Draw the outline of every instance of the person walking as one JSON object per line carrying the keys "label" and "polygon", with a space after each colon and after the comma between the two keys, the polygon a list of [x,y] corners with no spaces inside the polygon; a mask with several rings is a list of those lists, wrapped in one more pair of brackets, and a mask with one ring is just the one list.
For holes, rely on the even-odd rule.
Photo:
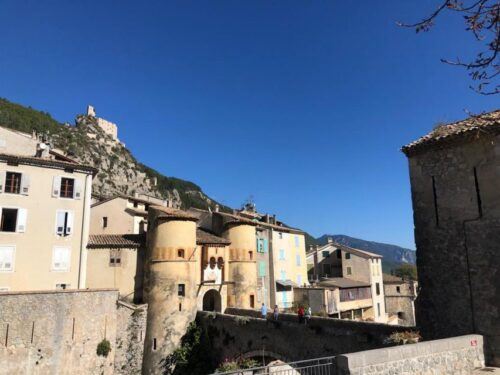
{"label": "person walking", "polygon": [[277,322],[279,315],[279,310],[278,305],[275,305],[273,311],[274,320],[276,320]]}
{"label": "person walking", "polygon": [[312,310],[310,306],[306,309],[305,314],[305,323],[308,324],[311,318],[312,314]]}
{"label": "person walking", "polygon": [[301,306],[300,305],[297,312],[298,314],[298,319],[300,324],[303,323],[304,319],[304,308]]}
{"label": "person walking", "polygon": [[261,312],[261,316],[263,319],[267,319],[267,307],[264,302],[263,304],[262,302]]}

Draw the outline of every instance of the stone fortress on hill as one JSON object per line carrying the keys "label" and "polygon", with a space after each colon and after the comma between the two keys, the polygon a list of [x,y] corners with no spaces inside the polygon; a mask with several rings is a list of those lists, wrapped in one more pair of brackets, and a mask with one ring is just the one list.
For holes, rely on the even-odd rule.
{"label": "stone fortress on hill", "polygon": [[[167,357],[175,351],[194,320],[209,333],[212,360],[220,364],[224,356],[292,360],[339,355],[335,369],[347,368],[346,373],[370,373],[368,361],[376,368],[404,365],[415,355],[411,350],[399,350],[394,364],[379,362],[399,348],[386,348],[389,335],[412,329],[416,282],[383,276],[381,256],[334,243],[306,250],[304,231],[288,226],[273,215],[259,213],[251,203],[230,212],[214,209],[180,209],[177,203],[144,194],[98,197],[92,196],[92,179],[99,171],[76,162],[61,150],[52,149],[40,135],[25,134],[0,127],[0,339],[0,367],[10,374],[41,373],[163,374]],[[452,125],[403,148],[410,162],[421,292],[417,300],[417,325],[427,339],[482,333],[487,363],[498,364],[498,282],[495,258],[496,192],[488,181],[495,181],[496,143],[499,111]],[[418,369],[440,362],[445,370],[447,358],[452,358],[463,373],[484,364],[482,336],[470,335],[444,342],[416,343],[422,356],[433,357]],[[297,323],[291,314],[299,304],[312,307],[314,316],[307,327]],[[275,304],[282,315],[274,324],[255,317],[263,304],[271,309]],[[116,125],[103,120],[97,124],[118,142]],[[298,352],[288,343],[306,336],[310,346]],[[339,354],[380,348],[385,354],[372,354],[369,361],[363,352],[343,356]],[[89,106],[87,114],[95,117],[95,110]],[[446,273],[443,264],[451,264]],[[392,301],[387,303],[386,290]]]}

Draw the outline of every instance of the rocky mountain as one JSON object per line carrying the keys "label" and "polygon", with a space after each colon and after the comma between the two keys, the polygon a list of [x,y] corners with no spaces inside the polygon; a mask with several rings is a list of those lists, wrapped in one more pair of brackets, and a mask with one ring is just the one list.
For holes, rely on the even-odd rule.
{"label": "rocky mountain", "polygon": [[375,253],[383,256],[383,264],[384,272],[389,272],[394,269],[403,264],[408,264],[415,265],[416,261],[416,252],[413,250],[390,244],[382,243],[355,238],[344,235],[328,235],[326,234],[316,239],[316,242],[321,245],[326,244],[328,240],[328,237],[332,237],[333,241],[351,247]]}
{"label": "rocky mountain", "polygon": [[[217,203],[206,195],[199,186],[189,181],[163,175],[157,171],[139,162],[123,144],[115,140],[98,126],[96,118],[92,116],[80,115],[76,117],[74,125],[60,123],[52,118],[50,114],[17,104],[11,102],[5,99],[0,98],[0,126],[28,133],[35,132],[48,135],[53,147],[63,151],[69,157],[84,164],[91,165],[99,170],[93,181],[93,193],[105,197],[119,193],[129,195],[136,193],[142,193],[165,199],[171,199],[183,208],[195,207],[205,209],[214,208]],[[228,211],[228,207],[220,205],[221,210]]]}

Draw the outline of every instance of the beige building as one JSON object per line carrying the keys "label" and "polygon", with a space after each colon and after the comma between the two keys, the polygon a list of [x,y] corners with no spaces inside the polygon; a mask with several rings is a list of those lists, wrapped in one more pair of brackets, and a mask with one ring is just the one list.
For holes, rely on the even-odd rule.
{"label": "beige building", "polygon": [[383,276],[386,311],[388,315],[389,323],[407,326],[416,326],[415,315],[415,310],[414,303],[417,296],[417,291],[418,285],[417,281],[406,279],[392,275],[384,274]]}
{"label": "beige building", "polygon": [[91,185],[95,169],[75,163],[69,159],[50,150],[50,145],[37,137],[0,128],[0,144],[6,152],[0,155],[0,290],[9,291],[46,290],[84,287],[86,275],[86,247],[89,228]]}
{"label": "beige building", "polygon": [[296,292],[297,298],[302,298],[303,303],[309,303],[318,312],[349,319],[371,320],[384,323],[388,322],[385,308],[384,289],[382,271],[382,259],[380,255],[334,243],[330,238],[326,245],[311,250],[307,256],[307,261],[310,279],[313,284],[314,288]]}

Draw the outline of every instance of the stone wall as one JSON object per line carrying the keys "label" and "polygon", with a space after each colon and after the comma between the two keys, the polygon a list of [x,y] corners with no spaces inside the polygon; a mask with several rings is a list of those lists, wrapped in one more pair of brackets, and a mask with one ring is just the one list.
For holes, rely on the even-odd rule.
{"label": "stone wall", "polygon": [[[116,325],[117,325],[116,303],[119,293],[115,290],[67,290],[65,291],[16,292],[0,294],[0,372],[12,375],[21,374],[112,374],[114,367]],[[107,357],[98,356],[96,352],[97,346],[105,338],[110,341],[112,350]]]}
{"label": "stone wall", "polygon": [[484,366],[483,339],[481,335],[468,335],[444,339],[366,351],[342,355],[336,358],[337,375],[359,375],[363,374],[378,375],[401,374],[413,375],[428,374],[453,375],[462,374],[471,374],[473,370]]}
{"label": "stone wall", "polygon": [[481,132],[471,141],[415,154],[409,158],[417,254],[417,262],[420,291],[416,303],[416,320],[425,339],[436,339],[473,333],[483,334],[485,340],[485,353],[488,364],[500,366],[500,311],[499,307],[500,293],[498,252],[500,237],[500,175],[498,167],[500,160],[500,137]]}
{"label": "stone wall", "polygon": [[280,314],[278,321],[260,319],[258,311],[238,309],[226,309],[226,314],[218,314],[203,312],[198,312],[197,321],[206,331],[210,338],[214,361],[219,363],[226,358],[247,357],[261,357],[263,349],[267,357],[288,361],[292,361],[336,355],[342,353],[364,350],[383,347],[385,339],[393,332],[408,330],[408,327],[394,326],[369,322],[357,322],[330,318],[312,317],[308,325],[298,324],[296,314]]}
{"label": "stone wall", "polygon": [[130,375],[137,374],[141,374],[145,335],[146,331],[147,311],[147,305],[137,306],[119,301],[117,307],[117,321],[116,348],[114,364],[116,374]]}

